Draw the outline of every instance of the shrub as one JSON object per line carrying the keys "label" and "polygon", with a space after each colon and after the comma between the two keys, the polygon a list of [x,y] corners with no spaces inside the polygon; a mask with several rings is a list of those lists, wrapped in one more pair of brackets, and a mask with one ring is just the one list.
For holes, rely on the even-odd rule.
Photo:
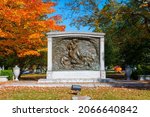
{"label": "shrub", "polygon": [[150,65],[139,65],[138,68],[138,75],[150,75]]}
{"label": "shrub", "polygon": [[138,75],[150,75],[150,65],[138,65],[137,68],[137,70],[134,70],[132,73],[131,78],[135,80],[138,80]]}
{"label": "shrub", "polygon": [[1,70],[1,74],[0,75],[3,76],[8,76],[8,80],[12,80],[13,78],[13,74],[12,70]]}
{"label": "shrub", "polygon": [[131,79],[136,80],[138,80],[138,74],[139,74],[137,70],[136,70],[134,71],[133,71],[131,75]]}

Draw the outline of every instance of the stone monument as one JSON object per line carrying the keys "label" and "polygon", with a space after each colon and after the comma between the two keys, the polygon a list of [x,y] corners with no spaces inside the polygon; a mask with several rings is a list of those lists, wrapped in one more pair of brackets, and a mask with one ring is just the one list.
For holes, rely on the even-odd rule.
{"label": "stone monument", "polygon": [[47,33],[48,37],[48,60],[47,75],[46,79],[40,79],[39,82],[96,82],[106,78],[104,60],[104,33],[82,33],[76,32],[78,33],[72,32],[49,32],[51,33]]}

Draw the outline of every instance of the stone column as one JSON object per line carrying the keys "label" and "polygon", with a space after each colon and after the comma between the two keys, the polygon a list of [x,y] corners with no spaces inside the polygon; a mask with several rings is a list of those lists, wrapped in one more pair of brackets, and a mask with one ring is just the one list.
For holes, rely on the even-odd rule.
{"label": "stone column", "polygon": [[105,62],[104,59],[105,61],[104,56],[104,43],[105,45],[104,40],[105,42],[104,37],[101,37],[100,40],[100,77],[101,79],[105,79],[106,77],[105,66]]}
{"label": "stone column", "polygon": [[47,59],[48,63],[47,74],[47,79],[51,79],[52,77],[52,37],[48,37],[48,61]]}

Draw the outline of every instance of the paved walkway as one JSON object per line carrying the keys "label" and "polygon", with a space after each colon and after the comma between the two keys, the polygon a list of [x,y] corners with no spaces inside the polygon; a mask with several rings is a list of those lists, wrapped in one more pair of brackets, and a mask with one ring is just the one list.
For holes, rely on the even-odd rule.
{"label": "paved walkway", "polygon": [[60,83],[56,82],[52,83],[39,83],[36,81],[11,81],[3,83],[0,83],[0,88],[9,87],[70,87],[75,84],[82,85],[80,86],[87,87],[131,87],[135,88],[133,87],[140,88],[150,88],[150,81],[146,82],[147,81],[143,82],[145,81],[140,82],[142,81],[128,81],[118,80],[118,81],[111,83],[112,82],[108,83],[94,82],[83,83],[75,82],[77,83],[73,82],[68,82]]}

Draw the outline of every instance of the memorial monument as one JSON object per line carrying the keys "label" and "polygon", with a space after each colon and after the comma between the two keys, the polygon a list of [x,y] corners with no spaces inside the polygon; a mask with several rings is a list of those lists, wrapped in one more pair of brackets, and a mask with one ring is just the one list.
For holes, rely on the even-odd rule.
{"label": "memorial monument", "polygon": [[39,82],[96,82],[106,78],[105,68],[104,61],[104,33],[91,33],[67,32],[49,32],[51,33],[47,33],[48,37],[48,60],[47,75],[46,79],[40,79]]}

